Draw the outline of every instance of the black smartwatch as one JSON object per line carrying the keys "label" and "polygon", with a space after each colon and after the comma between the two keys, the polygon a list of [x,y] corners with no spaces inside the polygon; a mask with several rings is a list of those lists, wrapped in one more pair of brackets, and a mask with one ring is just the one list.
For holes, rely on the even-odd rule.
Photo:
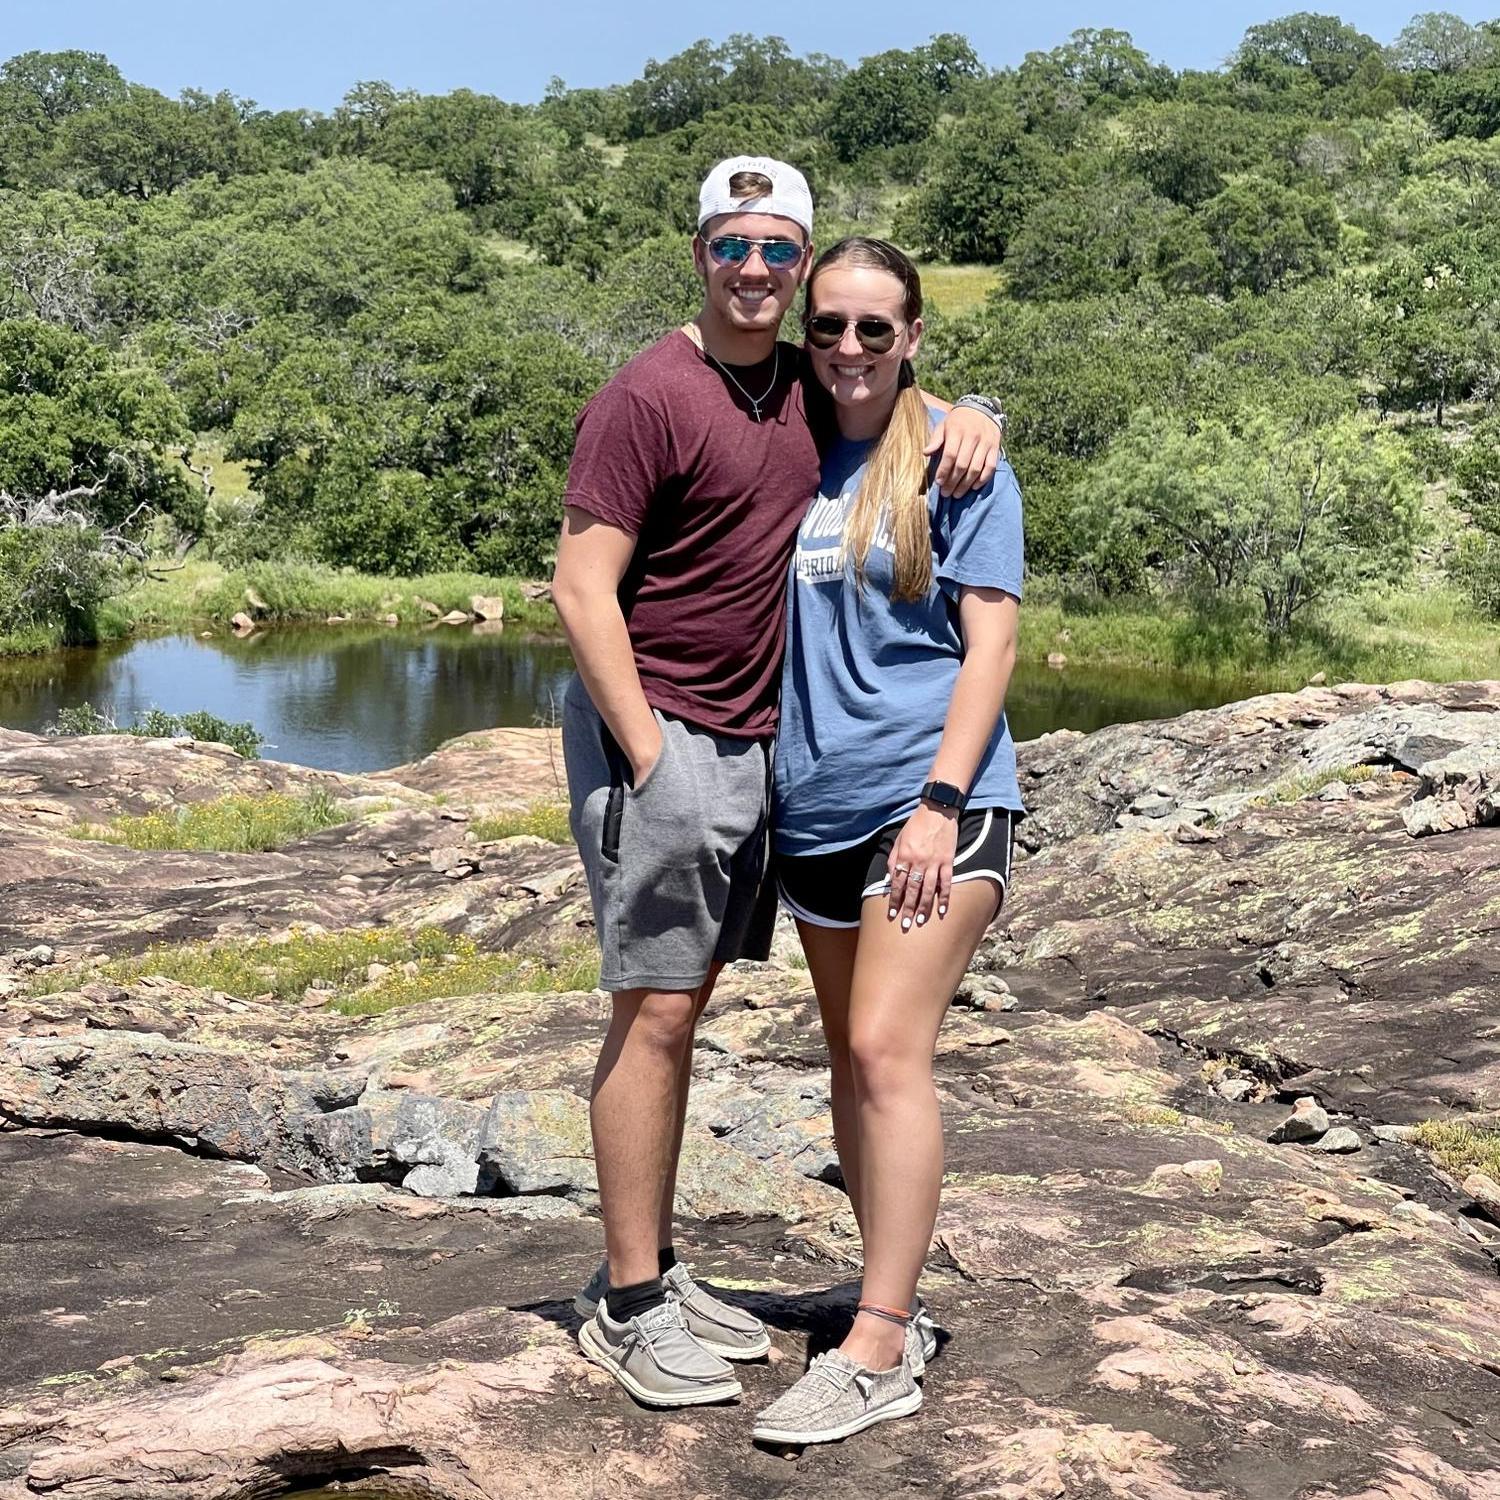
{"label": "black smartwatch", "polygon": [[966,793],[950,783],[934,780],[926,783],[920,793],[921,800],[932,803],[943,808],[962,812],[967,803],[968,797]]}

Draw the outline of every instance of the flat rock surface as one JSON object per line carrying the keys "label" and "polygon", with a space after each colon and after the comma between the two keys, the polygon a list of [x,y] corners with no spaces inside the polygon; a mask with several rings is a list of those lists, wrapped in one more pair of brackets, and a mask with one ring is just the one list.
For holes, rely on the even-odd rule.
{"label": "flat rock surface", "polygon": [[[1500,686],[1325,688],[1021,747],[1031,819],[1011,901],[941,1034],[936,1070],[947,1126],[947,1185],[923,1288],[946,1334],[919,1416],[787,1460],[748,1443],[750,1418],[847,1325],[858,1271],[857,1238],[837,1178],[816,1001],[784,937],[775,962],[729,970],[698,1037],[677,1243],[699,1273],[767,1319],[772,1360],[742,1368],[741,1403],[684,1413],[645,1412],[577,1354],[571,1297],[602,1253],[584,1104],[607,1001],[597,993],[469,995],[358,1018],[147,979],[34,990],[37,975],[183,938],[255,936],[292,925],[440,924],[489,948],[576,938],[589,920],[573,852],[523,838],[485,846],[464,837],[474,810],[555,798],[548,731],[495,731],[374,779],[329,777],[203,750],[0,737],[0,1401],[0,1500],[47,1495],[227,1500],[334,1482],[392,1497],[818,1494],[1352,1500],[1495,1500],[1500,1494],[1500,1231],[1485,1204],[1389,1125],[1436,1117],[1490,1124],[1500,1112],[1500,829],[1480,824],[1415,839],[1403,824],[1427,763],[1495,738]],[[361,816],[271,855],[138,854],[69,838],[71,822],[224,791],[299,789],[317,780]],[[1363,1143],[1347,1156],[1268,1139],[1302,1096]],[[456,880],[429,857],[458,844],[476,866]],[[474,1192],[413,1192],[452,1175]]]}

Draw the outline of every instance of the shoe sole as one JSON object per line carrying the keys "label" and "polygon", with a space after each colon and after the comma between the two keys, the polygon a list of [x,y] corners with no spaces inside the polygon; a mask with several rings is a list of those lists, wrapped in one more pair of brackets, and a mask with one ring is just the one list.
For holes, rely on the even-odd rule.
{"label": "shoe sole", "polygon": [[[772,1341],[768,1333],[763,1333],[759,1341],[753,1345],[731,1345],[718,1342],[694,1333],[693,1337],[706,1350],[723,1359],[733,1362],[755,1361],[764,1357],[769,1353]],[[573,1301],[574,1310],[585,1319],[593,1318],[599,1304],[580,1292]]]}
{"label": "shoe sole", "polygon": [[910,1415],[919,1410],[923,1403],[923,1393],[919,1387],[910,1394],[832,1429],[817,1431],[755,1427],[752,1433],[753,1440],[766,1443],[802,1446],[844,1439],[883,1421]]}
{"label": "shoe sole", "polygon": [[591,1321],[579,1329],[578,1340],[582,1351],[589,1360],[607,1371],[638,1401],[645,1405],[657,1408],[672,1408],[716,1403],[736,1399],[742,1395],[742,1388],[737,1380],[722,1382],[718,1385],[674,1394],[653,1391],[643,1385],[610,1356],[609,1352],[596,1344]]}

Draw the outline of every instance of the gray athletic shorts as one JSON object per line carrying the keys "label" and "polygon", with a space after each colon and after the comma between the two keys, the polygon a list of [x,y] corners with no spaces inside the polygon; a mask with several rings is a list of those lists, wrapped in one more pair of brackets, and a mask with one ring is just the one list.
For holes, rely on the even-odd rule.
{"label": "gray athletic shorts", "polygon": [[564,699],[563,744],[571,803],[570,822],[585,868],[602,955],[601,986],[610,991],[641,988],[692,992],[704,982],[712,963],[768,958],[776,908],[774,882],[766,877],[770,786],[770,743],[722,736],[656,711],[663,737],[662,757],[639,789],[630,786],[630,766],[576,676]]}

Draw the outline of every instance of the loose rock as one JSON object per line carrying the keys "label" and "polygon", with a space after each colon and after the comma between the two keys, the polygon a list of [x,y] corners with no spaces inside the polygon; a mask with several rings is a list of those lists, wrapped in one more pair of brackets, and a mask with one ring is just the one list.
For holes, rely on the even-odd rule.
{"label": "loose rock", "polygon": [[1274,1143],[1301,1143],[1315,1140],[1328,1132],[1330,1123],[1328,1115],[1313,1096],[1304,1096],[1296,1100],[1292,1114],[1273,1130],[1269,1138]]}

